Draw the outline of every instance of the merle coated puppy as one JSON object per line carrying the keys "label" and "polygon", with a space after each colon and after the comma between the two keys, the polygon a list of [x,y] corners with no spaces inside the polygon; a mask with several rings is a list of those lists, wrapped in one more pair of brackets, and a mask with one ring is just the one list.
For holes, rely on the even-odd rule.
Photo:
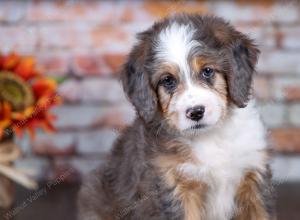
{"label": "merle coated puppy", "polygon": [[155,23],[152,27],[138,35],[139,42],[135,45],[128,58],[121,76],[124,90],[137,112],[137,117],[133,124],[125,130],[116,142],[106,163],[87,179],[82,188],[79,196],[80,220],[115,220],[119,219],[144,220],[265,220],[275,219],[272,207],[271,190],[266,138],[266,132],[262,124],[251,94],[252,79],[259,52],[253,41],[220,18],[196,15],[179,14]]}

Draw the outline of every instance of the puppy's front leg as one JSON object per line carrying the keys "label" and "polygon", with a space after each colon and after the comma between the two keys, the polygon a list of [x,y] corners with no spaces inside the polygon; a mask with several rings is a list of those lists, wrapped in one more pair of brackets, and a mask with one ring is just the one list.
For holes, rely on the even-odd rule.
{"label": "puppy's front leg", "polygon": [[244,179],[240,184],[236,196],[236,200],[237,208],[234,214],[233,220],[275,220],[272,208],[273,208],[272,201],[272,188],[270,183],[269,185],[269,178],[265,177],[258,172],[250,172],[246,174]]}

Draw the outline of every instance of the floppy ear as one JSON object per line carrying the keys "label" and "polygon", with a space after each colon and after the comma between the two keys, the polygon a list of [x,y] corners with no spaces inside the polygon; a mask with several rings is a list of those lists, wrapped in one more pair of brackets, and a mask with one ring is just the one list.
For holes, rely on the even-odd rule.
{"label": "floppy ear", "polygon": [[242,108],[246,106],[248,101],[249,101],[250,91],[252,83],[253,74],[255,71],[255,66],[257,62],[259,51],[250,39],[243,35],[239,34],[235,41],[231,44],[230,49],[230,59],[232,72],[229,74],[228,79],[229,94],[231,99],[238,107]]}
{"label": "floppy ear", "polygon": [[150,83],[149,76],[146,72],[144,67],[145,65],[145,58],[144,54],[146,49],[141,47],[136,46],[129,56],[128,62],[124,66],[123,72],[121,78],[124,90],[132,104],[134,105],[138,114],[144,121],[149,122],[153,119],[157,109],[157,99],[156,94],[152,88]]}

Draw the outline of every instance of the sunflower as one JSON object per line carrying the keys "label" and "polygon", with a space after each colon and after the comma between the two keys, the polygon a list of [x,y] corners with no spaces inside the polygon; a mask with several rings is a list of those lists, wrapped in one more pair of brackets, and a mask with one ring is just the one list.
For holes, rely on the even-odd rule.
{"label": "sunflower", "polygon": [[21,137],[23,133],[26,129],[32,138],[34,138],[36,129],[39,128],[49,131],[55,130],[52,124],[56,117],[49,112],[50,108],[60,103],[61,99],[56,95],[57,85],[56,81],[48,77],[43,76],[36,67],[35,60],[32,56],[22,57],[15,53],[13,53],[6,55],[0,55],[0,139],[5,131],[12,131]]}
{"label": "sunflower", "polygon": [[21,111],[25,109],[26,107],[31,106],[34,102],[32,90],[29,84],[25,82],[22,78],[14,74],[13,72],[1,71],[0,74],[0,100],[7,102],[11,105],[13,110],[16,111]]}

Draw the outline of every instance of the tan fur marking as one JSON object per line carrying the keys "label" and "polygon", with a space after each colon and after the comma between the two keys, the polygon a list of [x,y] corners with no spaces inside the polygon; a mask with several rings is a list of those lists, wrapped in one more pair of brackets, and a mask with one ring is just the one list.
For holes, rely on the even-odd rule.
{"label": "tan fur marking", "polygon": [[166,91],[163,87],[160,86],[157,91],[158,99],[160,105],[161,111],[165,119],[167,119],[170,121],[170,125],[175,127],[174,122],[178,121],[178,112],[170,112],[169,109],[170,104],[172,100],[184,92],[184,85],[180,83],[179,84],[175,92],[171,94],[167,92]]}
{"label": "tan fur marking", "polygon": [[194,74],[199,74],[203,68],[208,67],[215,69],[218,69],[217,62],[217,61],[212,58],[210,58],[203,56],[196,56],[198,57],[194,57],[191,61],[191,67],[193,71]]}
{"label": "tan fur marking", "polygon": [[169,187],[174,188],[174,195],[181,203],[184,210],[184,220],[198,220],[205,219],[204,216],[205,211],[204,206],[204,200],[206,191],[206,185],[198,181],[191,180],[184,177],[179,173],[177,172],[176,167],[181,164],[188,161],[196,163],[195,162],[192,157],[187,154],[183,154],[179,155],[169,155],[161,156],[157,158],[155,163],[158,167],[164,178],[166,183]]}
{"label": "tan fur marking", "polygon": [[170,96],[172,95],[166,92],[165,91],[163,87],[159,87],[158,89],[158,93],[159,101],[162,111],[163,114],[166,114],[168,112],[168,108],[172,97]]}
{"label": "tan fur marking", "polygon": [[252,172],[248,172],[250,173],[247,173],[243,181],[241,182],[236,195],[237,209],[236,216],[232,219],[237,220],[268,220],[270,219],[263,206],[263,202],[261,198],[260,197],[259,188],[260,176],[258,173]]}
{"label": "tan fur marking", "polygon": [[212,61],[204,57],[200,56],[193,58],[191,62],[192,69],[193,69],[195,73],[199,73],[201,69],[207,66],[212,67],[212,65],[209,65],[213,62]]}
{"label": "tan fur marking", "polygon": [[215,71],[215,81],[213,87],[214,90],[218,92],[218,93],[226,102],[227,104],[227,84],[225,79],[223,75],[219,72],[218,68],[219,69],[215,61],[211,59],[205,58],[207,57],[203,57],[199,56],[201,57],[195,57],[192,61],[192,67],[194,74],[199,74],[203,68],[208,67],[213,68]]}
{"label": "tan fur marking", "polygon": [[214,87],[220,96],[227,102],[227,86],[226,81],[222,75],[217,73],[215,79]]}
{"label": "tan fur marking", "polygon": [[194,181],[184,180],[185,181],[180,181],[175,189],[175,196],[179,197],[180,200],[184,209],[185,216],[185,220],[199,220],[204,219],[204,200],[206,189],[205,185],[199,182]]}
{"label": "tan fur marking", "polygon": [[[164,76],[169,74],[173,76],[178,79],[180,78],[179,74],[179,70],[177,66],[167,63],[162,63],[158,69],[160,70],[153,74],[152,81],[152,82],[154,85],[158,84],[159,80],[164,77]],[[168,118],[172,116],[168,112],[169,105],[174,94],[170,94],[167,92],[166,92],[164,88],[160,86],[160,87],[157,88],[158,98],[159,96],[159,101],[161,108],[161,110],[165,117]],[[179,86],[176,90],[176,94],[183,90],[181,85],[179,85]]]}
{"label": "tan fur marking", "polygon": [[175,65],[166,62],[161,64],[157,67],[157,70],[153,75],[151,80],[153,85],[157,85],[157,84],[162,77],[167,74],[171,74],[172,75],[176,78],[180,78],[180,73],[179,68]]}

